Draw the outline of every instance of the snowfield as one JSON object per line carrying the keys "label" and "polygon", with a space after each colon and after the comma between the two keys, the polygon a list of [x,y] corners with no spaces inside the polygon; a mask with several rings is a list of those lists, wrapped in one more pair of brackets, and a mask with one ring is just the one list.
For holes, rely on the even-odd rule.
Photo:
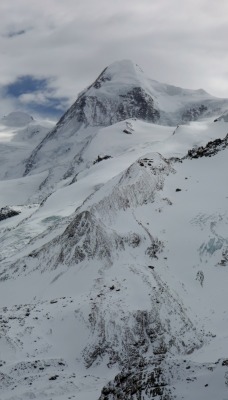
{"label": "snowfield", "polygon": [[[0,400],[65,400],[69,399],[84,400],[175,400],[226,400],[228,391],[228,235],[228,188],[226,184],[228,149],[228,124],[224,108],[228,101],[214,98],[202,90],[192,91],[158,83],[145,77],[140,68],[127,60],[107,68],[90,87],[80,94],[77,101],[53,129],[48,129],[49,122],[35,121],[29,116],[16,112],[1,120],[0,145],[1,179],[0,186]],[[188,123],[179,120],[181,113],[188,108],[190,112],[185,113],[190,119]],[[199,115],[194,110],[202,103],[207,109]],[[6,150],[12,148],[12,156],[3,158]],[[135,87],[143,89],[135,98]],[[38,124],[35,140],[32,131]],[[179,121],[178,126],[169,122]],[[107,122],[111,114],[113,119]]]}

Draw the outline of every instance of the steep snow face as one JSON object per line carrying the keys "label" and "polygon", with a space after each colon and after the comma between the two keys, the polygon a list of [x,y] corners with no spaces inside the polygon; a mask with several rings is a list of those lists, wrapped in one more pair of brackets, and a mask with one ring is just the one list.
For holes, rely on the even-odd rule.
{"label": "steep snow face", "polygon": [[102,86],[103,82],[112,80],[116,85],[117,87],[124,83],[125,84],[129,84],[135,85],[137,81],[140,86],[145,78],[142,69],[136,64],[135,64],[130,60],[120,60],[122,61],[117,61],[113,63],[106,68],[104,70],[99,76],[95,82],[92,86],[98,88]]}

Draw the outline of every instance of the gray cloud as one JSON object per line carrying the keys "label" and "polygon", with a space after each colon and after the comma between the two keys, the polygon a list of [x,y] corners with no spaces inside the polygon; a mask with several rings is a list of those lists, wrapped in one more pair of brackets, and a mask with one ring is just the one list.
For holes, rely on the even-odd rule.
{"label": "gray cloud", "polygon": [[9,32],[5,34],[5,36],[10,38],[16,36],[22,35],[26,33],[26,31],[24,30],[20,30],[18,31],[9,31]]}
{"label": "gray cloud", "polygon": [[1,53],[0,76],[0,85],[5,85],[12,82],[22,75],[32,75],[38,78],[50,78],[50,88],[56,97],[69,97],[69,104],[74,101],[78,92],[91,83],[105,66],[118,59],[129,58],[138,63],[151,78],[179,86],[197,89],[201,87],[217,96],[228,97],[227,63],[228,59],[228,46],[227,42],[228,30],[227,18],[228,12],[228,1],[222,0],[217,4],[212,0],[192,0],[188,3],[181,0],[136,0],[76,0],[42,0],[38,2],[27,0],[2,0],[0,4],[1,23],[0,32],[0,49]]}

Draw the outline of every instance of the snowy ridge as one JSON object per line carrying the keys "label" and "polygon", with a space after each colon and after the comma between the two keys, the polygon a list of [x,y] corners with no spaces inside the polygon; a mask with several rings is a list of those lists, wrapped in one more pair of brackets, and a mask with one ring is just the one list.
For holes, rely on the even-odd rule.
{"label": "snowy ridge", "polygon": [[[157,196],[157,192],[162,189],[164,181],[164,177],[174,170],[168,161],[166,160],[159,154],[153,153],[155,154],[148,154],[143,158],[140,159],[133,164],[119,177],[115,178],[115,180],[106,185],[93,197],[91,201],[94,202],[98,196],[102,198],[97,204],[93,204],[92,208],[92,212],[101,216],[107,221],[112,222],[120,210],[124,210],[140,206],[149,202],[153,202],[155,197]],[[109,194],[108,186],[109,186],[111,190]]]}
{"label": "snowy ridge", "polygon": [[[154,201],[163,186],[165,176],[169,173],[174,171],[169,162],[164,159],[161,155],[155,153],[137,161],[121,174],[106,184],[84,203],[82,207],[78,209],[76,216],[62,235],[46,245],[41,250],[32,252],[29,256],[26,262],[22,259],[22,271],[18,270],[18,264],[14,267],[18,275],[22,274],[26,271],[32,272],[34,264],[39,269],[41,265],[45,264],[44,272],[47,267],[56,268],[62,263],[69,265],[78,264],[86,258],[91,259],[97,258],[106,260],[107,265],[111,263],[113,249],[115,249],[116,256],[124,248],[124,244],[127,243],[133,247],[137,247],[141,241],[140,236],[133,232],[125,237],[114,230],[112,232],[112,223],[116,222],[119,215],[122,211],[131,210],[137,207]],[[150,244],[154,249],[154,257],[159,249],[159,244],[149,233]],[[165,203],[169,202],[168,199],[163,199]],[[134,214],[131,213],[134,220],[135,220]],[[2,279],[6,279],[3,274]],[[28,262],[28,266],[24,265]]]}

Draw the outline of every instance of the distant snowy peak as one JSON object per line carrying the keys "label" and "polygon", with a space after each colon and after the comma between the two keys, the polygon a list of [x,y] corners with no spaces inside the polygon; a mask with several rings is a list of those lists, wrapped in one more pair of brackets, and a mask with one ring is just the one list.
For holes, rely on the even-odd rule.
{"label": "distant snowy peak", "polygon": [[34,121],[33,117],[26,113],[18,111],[14,112],[12,112],[6,116],[5,115],[2,119],[1,117],[0,123],[6,126],[13,127],[23,127]]}
{"label": "distant snowy peak", "polygon": [[121,60],[113,63],[104,69],[98,77],[91,85],[81,92],[75,102],[59,121],[56,127],[48,138],[62,136],[62,127],[67,128],[71,137],[76,132],[82,127],[109,126],[126,119],[133,118],[153,123],[158,123],[164,125],[175,125],[199,119],[205,115],[216,115],[216,112],[223,112],[228,103],[228,99],[217,99],[206,92],[202,89],[195,90],[185,89],[171,85],[158,82],[146,76],[141,68],[136,64],[129,60]]}

